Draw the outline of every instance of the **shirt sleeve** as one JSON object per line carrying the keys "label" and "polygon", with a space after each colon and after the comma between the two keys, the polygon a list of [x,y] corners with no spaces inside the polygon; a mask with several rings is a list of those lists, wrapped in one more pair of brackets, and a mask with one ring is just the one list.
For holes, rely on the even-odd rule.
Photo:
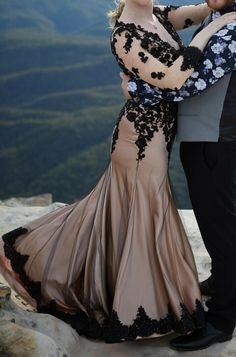
{"label": "shirt sleeve", "polygon": [[192,75],[178,91],[162,90],[160,88],[151,86],[140,80],[136,79],[130,80],[128,86],[129,94],[140,101],[145,105],[154,105],[163,100],[175,102],[178,102],[190,97],[201,94],[205,90],[221,79],[225,75],[236,69],[236,36],[235,32],[236,28],[236,22],[235,22],[226,26],[214,35],[209,42],[204,52],[202,61],[201,61]]}

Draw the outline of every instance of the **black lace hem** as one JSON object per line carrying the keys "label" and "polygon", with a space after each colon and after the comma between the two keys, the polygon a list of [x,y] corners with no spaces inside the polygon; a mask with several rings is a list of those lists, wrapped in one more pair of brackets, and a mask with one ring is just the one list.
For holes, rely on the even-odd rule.
{"label": "black lace hem", "polygon": [[2,237],[4,244],[4,248],[5,256],[10,260],[13,271],[18,274],[21,281],[26,288],[28,292],[36,301],[38,306],[40,302],[41,288],[41,282],[35,282],[29,279],[25,272],[24,267],[29,257],[28,255],[22,255],[16,251],[14,244],[16,240],[19,236],[24,234],[29,231],[25,228],[20,227],[3,235]]}
{"label": "black lace hem", "polygon": [[112,311],[109,317],[104,320],[102,324],[92,317],[88,316],[84,311],[80,310],[74,315],[63,312],[58,307],[56,302],[52,300],[48,306],[43,306],[41,299],[41,283],[32,281],[27,275],[24,269],[25,264],[29,256],[18,253],[14,246],[16,239],[21,235],[27,233],[27,229],[21,227],[3,235],[5,256],[10,259],[13,270],[17,273],[28,292],[37,303],[37,312],[50,314],[64,321],[69,324],[80,334],[90,338],[101,339],[109,343],[115,343],[125,341],[130,341],[134,340],[138,337],[147,337],[156,334],[163,335],[173,331],[183,334],[190,332],[198,328],[202,328],[205,323],[205,313],[202,305],[200,301],[196,299],[196,308],[191,315],[183,303],[180,304],[181,318],[177,321],[169,305],[169,311],[166,317],[160,320],[152,319],[149,317],[142,306],[139,307],[135,318],[132,325],[126,325],[122,324],[116,311]]}

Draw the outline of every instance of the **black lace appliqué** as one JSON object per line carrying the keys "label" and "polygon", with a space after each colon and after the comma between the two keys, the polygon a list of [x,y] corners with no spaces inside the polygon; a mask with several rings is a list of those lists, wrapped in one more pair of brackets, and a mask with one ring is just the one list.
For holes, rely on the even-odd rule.
{"label": "black lace appliqu\u00e9", "polygon": [[200,49],[196,47],[192,46],[189,46],[183,50],[182,53],[183,58],[183,62],[181,66],[181,70],[184,71],[191,69],[195,69],[201,60],[203,55]]}
{"label": "black lace appliqu\u00e9", "polygon": [[132,67],[132,71],[135,75],[136,76],[140,75],[139,74],[139,69],[134,67]]}
{"label": "black lace appliqu\u00e9", "polygon": [[156,79],[156,78],[160,80],[165,77],[165,73],[159,72],[152,72],[151,75],[152,78]]}
{"label": "black lace appliqu\u00e9", "polygon": [[139,307],[135,318],[132,325],[126,325],[122,324],[116,312],[112,311],[110,318],[106,319],[103,325],[103,336],[106,342],[113,343],[119,341],[131,341],[139,337],[147,337],[156,334],[164,335],[171,331],[175,331],[182,334],[185,334],[197,328],[202,328],[205,324],[205,315],[204,310],[200,301],[196,299],[196,308],[191,315],[184,304],[180,304],[181,318],[180,320],[176,320],[170,307],[168,309],[169,311],[165,318],[157,320],[149,317],[142,305]]}
{"label": "black lace appliqu\u00e9", "polygon": [[189,18],[185,20],[185,23],[183,28],[185,29],[192,26],[194,23],[194,21],[193,21]]}
{"label": "black lace appliqu\u00e9", "polygon": [[139,52],[138,54],[140,58],[143,63],[146,63],[148,59],[148,55],[147,57],[144,52]]}
{"label": "black lace appliqu\u00e9", "polygon": [[126,41],[125,46],[124,44],[124,48],[126,52],[127,53],[128,53],[132,47],[133,39],[133,37],[131,33],[127,32],[126,32],[125,36],[127,40]]}
{"label": "black lace appliqu\u00e9", "polygon": [[114,129],[113,132],[111,143],[111,155],[114,152],[116,143],[119,137],[119,124],[121,119],[125,113],[125,108],[123,107],[121,111],[117,121]]}
{"label": "black lace appliqu\u00e9", "polygon": [[132,101],[128,101],[126,105],[126,115],[128,120],[133,123],[136,131],[138,135],[138,137],[135,143],[139,149],[138,153],[137,160],[141,160],[145,158],[145,149],[154,136],[155,133],[159,132],[160,129],[162,129],[164,134],[167,145],[167,149],[170,154],[173,141],[176,131],[176,122],[177,108],[176,104],[172,103],[165,103],[162,108],[162,104],[152,107],[144,107],[141,105]]}
{"label": "black lace appliqu\u00e9", "polygon": [[165,6],[164,10],[162,11],[164,15],[168,18],[170,12],[174,10],[176,10],[180,7],[179,6],[169,5],[170,6]]}
{"label": "black lace appliqu\u00e9", "polygon": [[36,300],[38,313],[47,313],[59,318],[69,324],[80,334],[92,338],[101,339],[107,342],[112,343],[128,340],[135,340],[138,336],[142,337],[146,337],[156,333],[161,334],[165,334],[173,330],[180,333],[186,333],[198,328],[203,327],[205,322],[205,315],[201,302],[196,299],[196,308],[191,315],[184,304],[180,303],[181,319],[177,321],[169,305],[168,313],[165,318],[157,320],[149,317],[141,305],[138,309],[136,317],[130,326],[122,324],[116,311],[111,311],[110,315],[105,318],[102,324],[97,321],[92,316],[88,316],[85,312],[79,309],[77,313],[72,315],[64,312],[58,308],[57,303],[53,300],[46,306],[42,305],[41,288],[41,283],[32,281],[26,274],[24,267],[28,259],[28,255],[22,255],[16,251],[14,244],[19,236],[27,233],[27,229],[21,227],[2,236],[4,243],[4,249],[6,257],[10,259],[13,270],[18,274],[20,279],[31,296]]}

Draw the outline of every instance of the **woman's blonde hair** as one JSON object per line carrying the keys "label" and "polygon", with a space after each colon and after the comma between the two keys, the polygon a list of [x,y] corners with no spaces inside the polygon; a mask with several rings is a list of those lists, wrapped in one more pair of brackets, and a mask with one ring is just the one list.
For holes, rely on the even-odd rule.
{"label": "woman's blonde hair", "polygon": [[125,0],[117,0],[115,1],[116,7],[115,9],[108,12],[107,15],[109,19],[110,25],[113,27],[115,24],[116,20],[118,20],[122,13],[125,5]]}

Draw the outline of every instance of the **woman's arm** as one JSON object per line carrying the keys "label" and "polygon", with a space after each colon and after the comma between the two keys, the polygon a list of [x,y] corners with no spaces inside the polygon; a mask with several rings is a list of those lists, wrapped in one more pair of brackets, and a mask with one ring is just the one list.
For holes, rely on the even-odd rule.
{"label": "woman's arm", "polygon": [[211,10],[208,6],[207,4],[197,4],[199,5],[177,6],[158,6],[163,13],[173,25],[176,31],[189,27],[193,25],[197,25],[199,24],[210,14]]}
{"label": "woman's arm", "polygon": [[181,101],[189,97],[202,94],[201,93],[205,90],[221,79],[225,75],[236,69],[236,22],[228,25],[213,36],[204,52],[203,60],[200,63],[191,77],[190,77],[179,91],[161,90],[158,88],[154,88],[146,83],[139,79],[130,79],[128,86],[130,96],[135,99],[136,98],[145,105],[154,105],[161,101],[159,100],[174,101]]}
{"label": "woman's arm", "polygon": [[190,77],[201,58],[202,52],[197,47],[187,47],[184,51],[170,66],[164,64],[143,48],[144,44],[141,39],[134,38],[132,32],[126,31],[118,34],[114,40],[115,44],[115,50],[119,58],[128,70],[134,76],[141,78],[146,82],[152,85],[163,89],[166,88],[174,89],[182,86],[185,81]]}
{"label": "woman's arm", "polygon": [[203,50],[207,43],[214,33],[226,24],[236,20],[236,13],[232,11],[232,13],[224,15],[210,23],[207,27],[197,34],[190,44],[170,66],[165,65],[146,50],[144,45],[142,42],[142,38],[138,31],[135,32],[136,36],[135,38],[133,31],[124,30],[121,32],[118,31],[113,34],[113,40],[116,53],[125,66],[133,75],[142,79],[146,82],[152,85],[163,89],[167,88],[172,89],[180,89],[186,81],[192,74],[200,61],[202,54],[201,50]]}

